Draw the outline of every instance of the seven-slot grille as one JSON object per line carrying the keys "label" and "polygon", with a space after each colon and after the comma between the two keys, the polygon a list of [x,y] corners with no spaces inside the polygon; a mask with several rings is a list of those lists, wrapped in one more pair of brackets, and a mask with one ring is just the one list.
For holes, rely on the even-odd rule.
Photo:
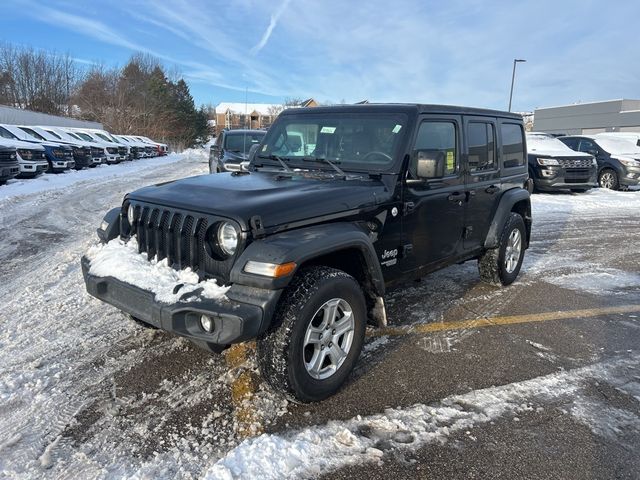
{"label": "seven-slot grille", "polygon": [[587,168],[591,167],[593,163],[591,158],[561,158],[557,160],[562,168]]}
{"label": "seven-slot grille", "polygon": [[125,147],[118,147],[118,151],[119,155],[124,156],[128,155],[127,154],[127,148]]}
{"label": "seven-slot grille", "polygon": [[95,147],[91,147],[91,153],[92,157],[102,157],[104,154],[104,150],[101,148]]}
{"label": "seven-slot grille", "polygon": [[43,160],[47,159],[46,158],[45,152],[42,150],[32,150],[32,161]]}
{"label": "seven-slot grille", "polygon": [[[226,258],[219,256],[206,246],[208,230],[224,219],[192,212],[186,212],[165,207],[159,207],[131,202],[134,206],[134,221],[131,234],[136,236],[140,254],[146,252],[149,259],[155,258],[159,261],[166,258],[169,265],[177,269],[183,269],[189,267],[201,277],[213,277],[224,282],[228,281],[235,257],[241,249],[239,244],[236,255]],[[123,218],[126,218],[128,204],[123,210]]]}

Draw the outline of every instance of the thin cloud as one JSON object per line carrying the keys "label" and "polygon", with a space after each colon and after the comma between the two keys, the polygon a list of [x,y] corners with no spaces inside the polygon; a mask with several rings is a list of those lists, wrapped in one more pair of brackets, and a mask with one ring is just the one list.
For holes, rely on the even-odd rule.
{"label": "thin cloud", "polygon": [[281,4],[279,8],[272,14],[270,18],[270,22],[261,39],[260,42],[251,49],[251,53],[255,55],[263,49],[266,45],[269,40],[274,29],[275,28],[280,17],[284,12],[291,0],[284,0]]}

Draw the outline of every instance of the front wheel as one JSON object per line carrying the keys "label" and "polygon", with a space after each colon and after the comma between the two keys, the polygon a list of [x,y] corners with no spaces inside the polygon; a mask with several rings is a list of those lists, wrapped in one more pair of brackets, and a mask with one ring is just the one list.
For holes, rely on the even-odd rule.
{"label": "front wheel", "polygon": [[273,388],[300,401],[306,402],[323,400],[337,391],[353,369],[363,345],[366,323],[366,307],[363,292],[354,278],[340,270],[316,265],[298,273],[285,293],[274,319],[274,326],[257,341],[257,358],[262,375]]}
{"label": "front wheel", "polygon": [[599,175],[599,184],[601,188],[609,189],[614,190],[619,190],[619,181],[617,173],[613,169],[606,168],[601,171]]}
{"label": "front wheel", "polygon": [[480,277],[484,282],[499,286],[507,286],[514,282],[518,275],[521,267],[524,255],[526,237],[526,233],[524,221],[521,215],[511,212],[504,226],[499,239],[499,243],[497,247],[486,251],[480,258],[478,262]]}

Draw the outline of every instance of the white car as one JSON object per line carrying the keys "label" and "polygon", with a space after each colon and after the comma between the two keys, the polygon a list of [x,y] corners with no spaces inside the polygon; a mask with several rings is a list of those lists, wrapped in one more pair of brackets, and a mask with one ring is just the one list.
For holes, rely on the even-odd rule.
{"label": "white car", "polygon": [[132,155],[130,146],[121,141],[116,138],[110,133],[104,130],[96,129],[86,129],[85,131],[95,137],[97,137],[101,140],[106,142],[110,142],[116,144],[118,149],[118,153],[121,157],[123,154],[126,160],[133,160],[134,157]]}
{"label": "white car", "polygon": [[0,143],[4,146],[12,147],[16,148],[16,154],[19,164],[19,173],[18,178],[33,178],[45,172],[49,167],[45,152],[44,146],[36,143],[28,142],[16,139],[10,132],[0,129]]}
{"label": "white car", "polygon": [[129,140],[138,144],[140,149],[142,158],[148,158],[156,156],[156,151],[154,148],[154,146],[144,141],[139,137],[134,136],[130,135],[121,135]]}
{"label": "white car", "polygon": [[111,135],[116,139],[129,146],[131,153],[134,159],[142,158],[146,158],[145,151],[146,144],[142,142],[131,139],[124,135]]}
{"label": "white car", "polygon": [[112,141],[104,139],[94,133],[90,133],[87,129],[69,128],[64,128],[65,131],[74,133],[81,138],[87,141],[91,141],[102,145],[106,149],[107,163],[110,164],[117,164],[126,159],[126,152],[122,151],[120,145]]}
{"label": "white car", "polygon": [[94,166],[107,163],[107,151],[105,147],[98,143],[84,140],[73,132],[66,131],[61,127],[45,126],[41,126],[37,127],[42,129],[46,132],[65,141],[74,142],[82,142],[88,145],[91,150],[92,166]]}
{"label": "white car", "polygon": [[30,136],[30,138],[34,138],[43,143],[62,145],[71,149],[72,151],[72,156],[75,164],[75,168],[79,170],[83,168],[92,166],[91,150],[89,146],[85,145],[84,142],[78,141],[65,140],[48,132],[41,128],[33,126],[18,125],[20,126],[13,126],[14,132],[22,132]]}

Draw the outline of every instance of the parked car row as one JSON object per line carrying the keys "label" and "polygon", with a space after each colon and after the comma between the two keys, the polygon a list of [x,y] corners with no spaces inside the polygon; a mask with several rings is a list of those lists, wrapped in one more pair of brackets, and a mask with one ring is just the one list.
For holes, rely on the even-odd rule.
{"label": "parked car row", "polygon": [[543,191],[568,189],[572,191],[581,192],[597,186],[615,190],[626,190],[630,187],[640,185],[640,135],[631,133],[602,133],[591,135],[561,136],[557,137],[544,133],[533,132],[527,134],[527,142],[529,173],[533,189]]}
{"label": "parked car row", "polygon": [[78,170],[104,164],[115,164],[136,159],[167,155],[167,145],[142,136],[112,134],[104,130],[71,127],[19,125],[0,124],[0,185],[12,178],[35,178],[44,172],[58,173],[71,169]]}

